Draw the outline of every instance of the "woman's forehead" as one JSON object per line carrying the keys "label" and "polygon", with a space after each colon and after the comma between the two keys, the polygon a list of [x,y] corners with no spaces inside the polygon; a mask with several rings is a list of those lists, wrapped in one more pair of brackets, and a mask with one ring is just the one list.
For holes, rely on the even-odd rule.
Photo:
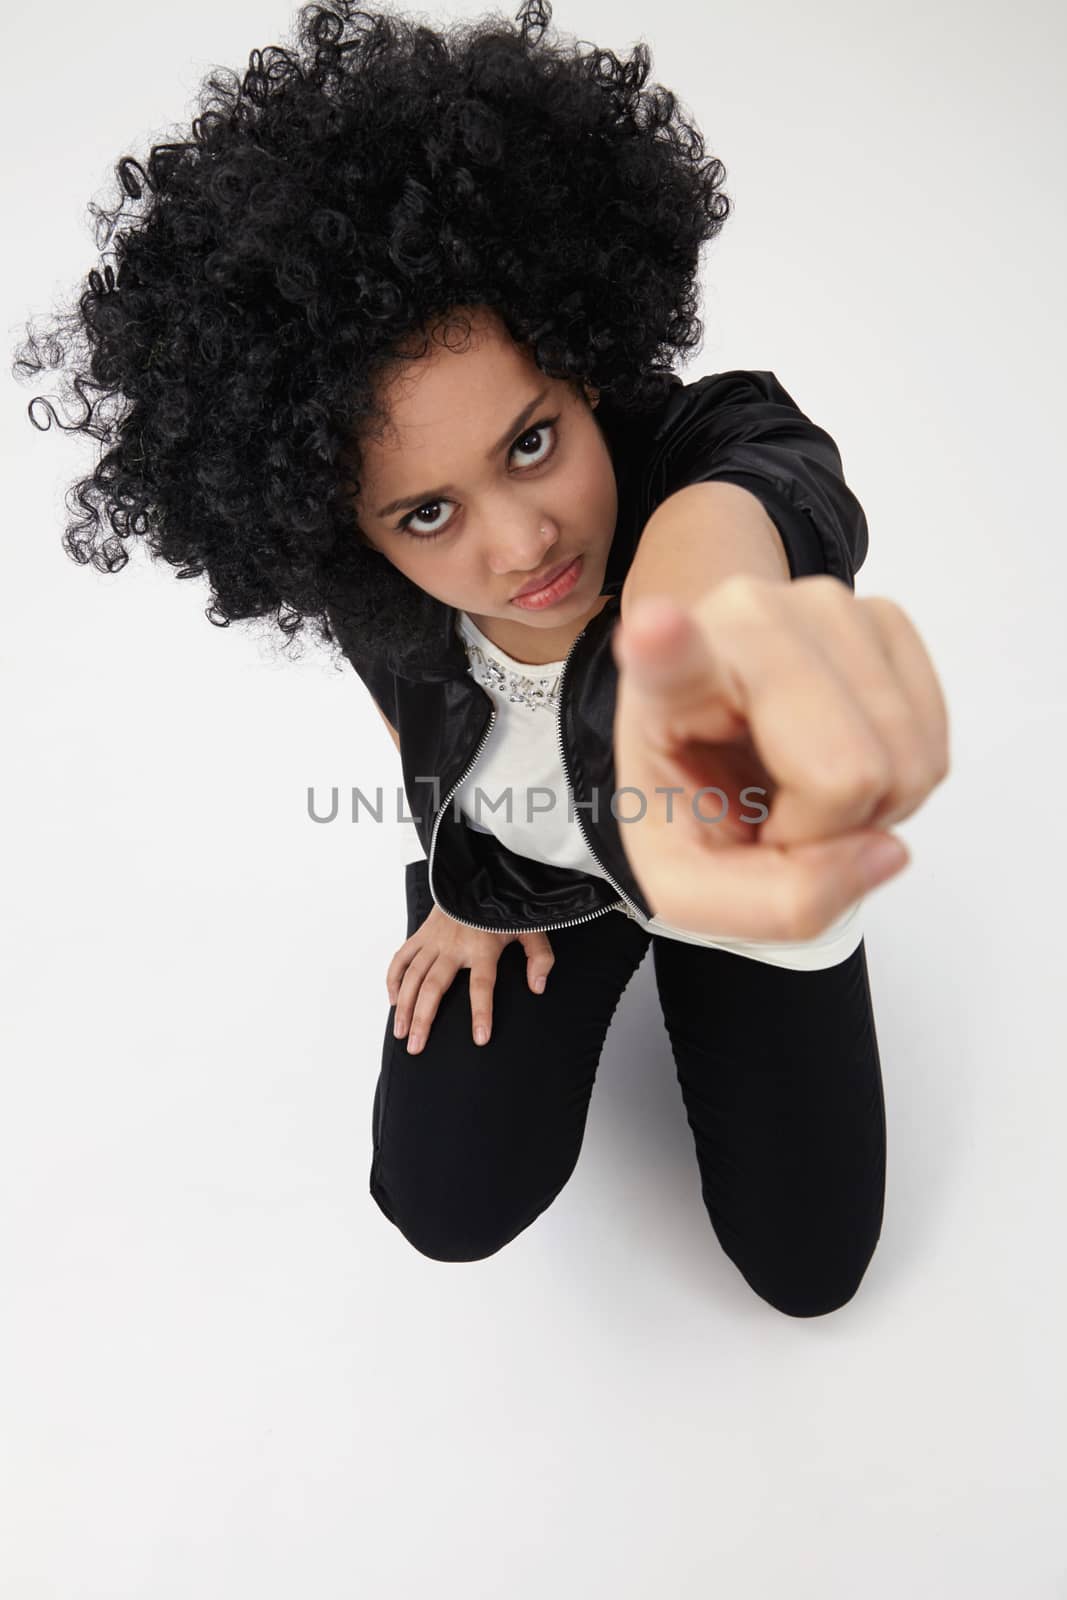
{"label": "woman's forehead", "polygon": [[462,449],[490,450],[501,431],[522,425],[522,414],[534,404],[550,400],[562,381],[550,378],[531,362],[481,360],[473,356],[469,365],[436,365],[413,380],[410,373],[384,397],[382,417],[365,435],[371,453],[380,467],[403,460],[435,456],[441,451],[450,456]]}

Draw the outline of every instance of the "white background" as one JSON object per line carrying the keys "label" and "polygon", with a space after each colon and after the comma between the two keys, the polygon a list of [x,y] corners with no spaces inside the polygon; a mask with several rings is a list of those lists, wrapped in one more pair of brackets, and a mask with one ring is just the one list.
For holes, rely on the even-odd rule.
{"label": "white background", "polygon": [[[85,441],[31,427],[25,406],[49,381],[4,384],[4,1057],[0,1150],[0,1588],[5,1600],[203,1600],[455,1596],[469,1600],[840,1597],[1064,1595],[1065,1073],[1062,825],[1064,686],[1063,12],[1055,5],[760,3],[722,7],[573,0],[555,11],[559,30],[625,52],[639,37],[726,164],[734,214],[706,257],[705,345],[685,374],[766,367],[837,441],[872,534],[856,593],[892,596],[918,626],[940,674],[952,718],[952,776],[901,830],[913,865],[866,901],[867,948],[888,1104],[886,1223],[856,1298],[821,1319],[784,1317],[752,1293],[713,1237],[647,958],[608,1035],[578,1170],[550,1210],[497,1256],[461,1266],[415,1252],[368,1196],[372,1101],[386,1017],[385,966],[404,936],[403,863],[420,853],[412,825],[311,824],[307,786],[398,784],[400,761],[357,678],[313,649],[289,664],[244,630],[206,622],[207,588],[138,559],[110,578],[62,554],[63,490],[88,463]],[[2,65],[7,234],[2,291],[8,342],[97,265],[86,200],[115,201],[114,161],[179,127],[212,63],[242,68],[252,47],[285,41],[294,12],[276,3],[60,4],[6,19]]]}

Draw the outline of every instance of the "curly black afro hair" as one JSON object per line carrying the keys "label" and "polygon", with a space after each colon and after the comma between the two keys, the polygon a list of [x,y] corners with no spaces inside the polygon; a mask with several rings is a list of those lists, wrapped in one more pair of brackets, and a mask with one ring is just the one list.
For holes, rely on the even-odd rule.
{"label": "curly black afro hair", "polygon": [[438,604],[365,543],[350,500],[359,492],[359,438],[384,423],[374,398],[391,363],[461,307],[490,306],[548,376],[593,384],[623,410],[644,410],[662,398],[673,359],[701,342],[696,281],[701,247],[722,228],[731,204],[720,188],[726,173],[664,87],[646,89],[650,53],[643,42],[623,61],[609,50],[543,42],[551,12],[544,0],[529,0],[514,20],[491,15],[438,30],[338,0],[297,13],[295,48],[252,50],[244,77],[218,67],[205,80],[188,136],[152,146],[145,168],[128,154],[114,168],[123,194],[111,211],[90,203],[103,270],[92,269],[80,297],[16,350],[13,372],[21,377],[60,367],[85,416],[63,424],[43,395],[33,398],[56,424],[103,442],[98,465],[68,491],[64,549],[76,561],[111,573],[126,565],[131,534],[186,578],[208,574],[212,623],[270,616],[290,641],[308,619],[326,644],[340,637],[330,618],[345,615],[345,636],[382,659],[412,658]]}

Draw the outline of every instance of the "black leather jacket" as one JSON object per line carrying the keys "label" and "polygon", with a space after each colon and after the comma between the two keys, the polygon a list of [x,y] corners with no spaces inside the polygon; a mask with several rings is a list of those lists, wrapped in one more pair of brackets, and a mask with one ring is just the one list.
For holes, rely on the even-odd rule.
{"label": "black leather jacket", "polygon": [[610,803],[615,790],[613,735],[617,672],[610,644],[623,584],[642,529],[655,507],[677,489],[698,481],[725,480],[756,493],[782,535],[792,577],[829,572],[852,588],[869,543],[865,513],[844,479],[840,454],[831,435],[808,420],[771,372],[735,370],[684,383],[676,375],[663,405],[653,412],[621,413],[603,391],[595,414],[611,453],[618,488],[618,516],[602,591],[612,598],[578,635],[565,660],[557,703],[559,747],[579,826],[595,859],[611,881],[516,854],[493,836],[467,827],[452,797],[487,743],[497,714],[489,694],[471,677],[462,641],[455,635],[455,609],[440,604],[440,662],[413,675],[367,659],[341,639],[343,650],[398,734],[407,804],[427,861],[428,884],[434,901],[454,919],[490,932],[551,931],[615,911],[653,915],[633,875]]}

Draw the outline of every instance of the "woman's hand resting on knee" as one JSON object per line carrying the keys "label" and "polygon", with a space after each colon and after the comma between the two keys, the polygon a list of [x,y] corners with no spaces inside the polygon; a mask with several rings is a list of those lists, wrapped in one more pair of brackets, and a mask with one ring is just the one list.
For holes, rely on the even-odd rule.
{"label": "woman's hand resting on knee", "polygon": [[492,1024],[492,1004],[498,960],[506,946],[516,940],[523,945],[527,958],[527,980],[532,991],[540,993],[555,960],[548,937],[545,933],[500,934],[477,931],[454,920],[435,905],[414,934],[398,950],[387,968],[386,981],[390,1005],[395,1005],[394,1036],[402,1039],[409,1027],[408,1053],[416,1053],[423,1046],[441,999],[460,969],[469,968],[473,1036],[477,1045],[488,1042]]}

